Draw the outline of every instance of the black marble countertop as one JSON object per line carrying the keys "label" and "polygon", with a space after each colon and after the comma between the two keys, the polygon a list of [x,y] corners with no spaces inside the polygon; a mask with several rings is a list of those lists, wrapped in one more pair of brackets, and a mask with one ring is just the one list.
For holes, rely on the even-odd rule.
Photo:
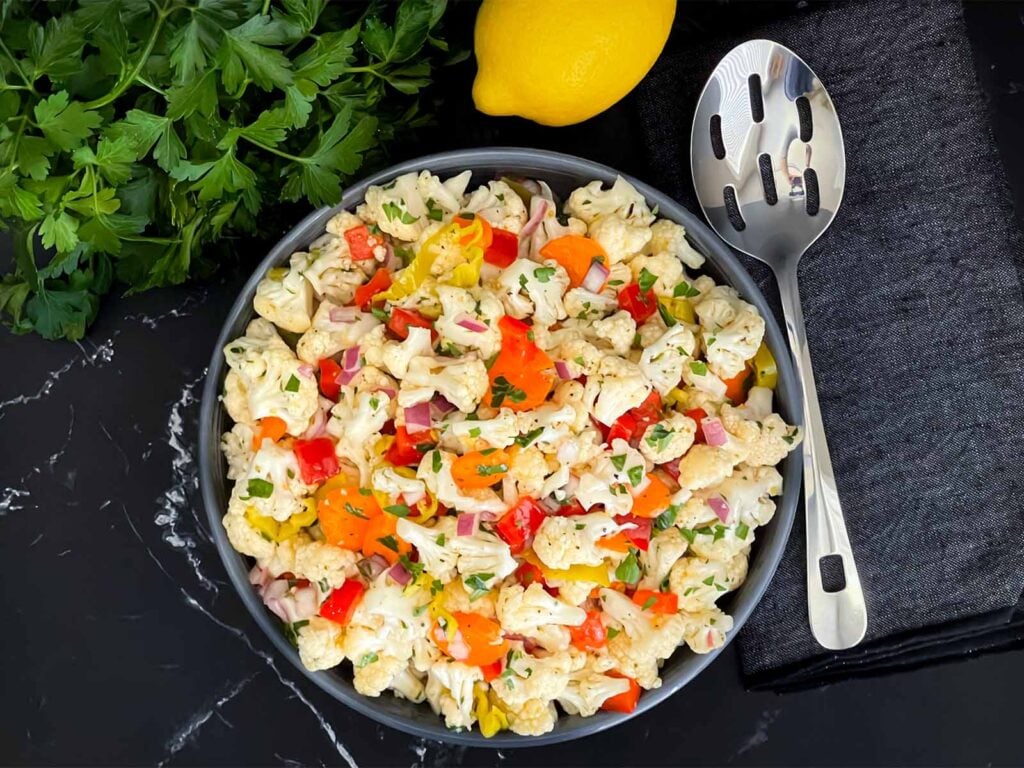
{"label": "black marble countertop", "polygon": [[[50,343],[0,332],[0,559],[4,572],[0,666],[0,764],[446,765],[713,764],[759,765],[1022,764],[1024,755],[1017,733],[1024,676],[1024,653],[1017,651],[786,695],[744,691],[732,648],[674,698],[624,726],[578,742],[536,750],[468,750],[406,736],[353,713],[316,688],[276,654],[233,592],[206,529],[196,484],[197,399],[215,337],[245,274],[224,272],[213,282],[108,301],[87,338],[80,343]],[[1018,52],[1024,29],[1024,5],[970,3],[967,14],[983,84],[991,97],[997,137],[1016,139],[1024,106],[1024,66]],[[595,138],[589,146],[580,130],[554,134],[522,127],[495,128],[478,143],[519,143],[567,149],[637,172],[628,142]],[[1024,150],[1007,140],[1000,145],[1020,204],[1024,183]],[[603,135],[616,136],[629,114],[618,110],[603,119]]]}

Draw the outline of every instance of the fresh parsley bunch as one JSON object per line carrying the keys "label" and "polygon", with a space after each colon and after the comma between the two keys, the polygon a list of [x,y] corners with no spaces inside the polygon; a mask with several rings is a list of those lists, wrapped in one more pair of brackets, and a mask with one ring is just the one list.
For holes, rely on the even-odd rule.
{"label": "fresh parsley bunch", "polygon": [[212,268],[211,251],[249,251],[253,243],[280,231],[294,213],[281,200],[319,206],[338,202],[343,184],[393,136],[394,126],[415,127],[423,122],[415,95],[429,83],[432,67],[450,54],[436,33],[446,0],[403,0],[400,4],[333,2],[321,0],[91,0],[40,3],[0,0],[0,221],[15,234],[14,270],[0,281],[0,310],[14,332],[34,331],[47,338],[79,339],[96,315],[101,297],[118,281],[130,292],[183,282],[189,275]]}

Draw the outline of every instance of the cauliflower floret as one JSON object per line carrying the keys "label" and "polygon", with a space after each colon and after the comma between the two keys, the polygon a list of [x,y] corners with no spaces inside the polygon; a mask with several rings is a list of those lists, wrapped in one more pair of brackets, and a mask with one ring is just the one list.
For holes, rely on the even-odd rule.
{"label": "cauliflower floret", "polygon": [[288,434],[301,435],[309,426],[311,418],[318,408],[318,389],[315,377],[295,356],[270,322],[260,317],[250,322],[244,336],[228,344],[223,351],[227,364],[240,378],[238,384],[247,396],[248,414],[253,421],[268,416],[275,416],[285,421]]}
{"label": "cauliflower floret", "polygon": [[507,478],[515,483],[518,498],[529,497],[540,498],[542,489],[549,471],[547,463],[542,452],[534,446],[518,451],[512,460]]}
{"label": "cauliflower floret", "polygon": [[396,532],[400,538],[415,547],[419,555],[419,561],[429,575],[446,582],[453,578],[459,554],[448,544],[455,538],[456,526],[456,518],[445,517],[438,519],[433,528],[412,522],[404,517],[397,521]]}
{"label": "cauliflower floret", "polygon": [[504,448],[513,444],[521,429],[516,413],[503,407],[493,419],[468,420],[452,422],[448,428],[449,432],[463,440],[471,441],[478,440],[485,441],[490,447]]}
{"label": "cauliflower floret", "polygon": [[608,676],[596,671],[592,663],[572,676],[569,682],[558,698],[558,702],[568,714],[578,714],[585,717],[596,714],[606,700],[629,690],[631,684],[625,678]]}
{"label": "cauliflower floret", "polygon": [[[348,305],[353,299],[357,288],[367,280],[367,273],[351,260],[347,242],[342,236],[329,233],[319,238],[310,245],[306,263],[302,269],[302,274],[312,287],[317,299],[329,300],[338,305]],[[383,259],[384,246],[377,246]]]}
{"label": "cauliflower floret", "polygon": [[[787,425],[779,415],[771,412],[771,390],[755,386],[750,391],[747,402],[739,408],[724,403],[719,413],[724,429],[750,448],[746,460],[752,466],[775,466],[802,441],[801,428]],[[767,399],[767,409],[763,404]]]}
{"label": "cauliflower floret", "polygon": [[580,475],[574,494],[574,498],[581,503],[585,509],[589,509],[599,504],[603,506],[606,512],[613,515],[627,515],[632,507],[632,497],[628,491],[622,484],[613,481],[607,466],[602,465],[600,469],[594,468]]}
{"label": "cauliflower floret", "polygon": [[676,223],[665,219],[660,219],[651,226],[651,236],[647,250],[653,254],[668,254],[680,260],[692,269],[698,269],[705,263],[705,257],[692,247],[686,237],[685,227]]}
{"label": "cauliflower floret", "polygon": [[701,492],[701,496],[720,496],[725,500],[730,510],[729,523],[743,523],[752,528],[763,525],[770,521],[775,511],[775,505],[770,497],[782,494],[782,477],[774,467],[757,466],[753,467],[745,464],[738,467],[732,476],[713,487]]}
{"label": "cauliflower floret", "polygon": [[337,440],[336,453],[338,457],[352,462],[360,471],[361,482],[368,483],[373,459],[373,447],[380,436],[380,432],[390,417],[391,398],[383,391],[355,391],[343,393],[338,402],[332,409],[326,432]]}
{"label": "cauliflower floret", "polygon": [[223,524],[229,540],[233,548],[242,554],[262,560],[270,559],[274,554],[276,546],[273,542],[266,538],[250,524],[244,515],[244,503],[239,502],[239,510],[232,509],[233,505],[229,503],[229,511],[223,519]]}
{"label": "cauliflower floret", "polygon": [[316,584],[324,584],[332,588],[340,587],[347,578],[354,578],[358,572],[356,565],[357,557],[354,552],[319,541],[302,542],[295,548],[294,563],[290,570],[297,578],[305,578]]}
{"label": "cauliflower floret", "polygon": [[624,309],[610,316],[594,321],[591,326],[593,334],[597,338],[606,342],[616,354],[624,356],[629,352],[636,334],[636,323],[632,316]]}
{"label": "cauliflower floret", "polygon": [[652,275],[657,276],[652,288],[657,296],[671,297],[675,287],[684,276],[682,265],[676,257],[668,254],[657,254],[653,255],[637,255],[628,262],[634,281],[639,281],[642,273],[645,269]]}
{"label": "cauliflower floret", "polygon": [[696,421],[682,414],[673,411],[661,421],[651,425],[644,432],[639,443],[639,448],[644,457],[654,464],[664,464],[679,458],[687,452],[693,444],[696,432]]}
{"label": "cauliflower floret", "polygon": [[661,317],[660,313],[655,313],[649,319],[639,326],[637,332],[640,338],[640,346],[645,349],[658,341],[668,329]]}
{"label": "cauliflower floret", "polygon": [[525,589],[519,585],[513,585],[501,589],[497,602],[497,614],[504,631],[530,636],[535,635],[540,628],[551,625],[570,626],[578,626],[586,620],[586,612],[580,608],[571,606],[547,593],[542,584],[535,582]]}
{"label": "cauliflower floret", "polygon": [[457,579],[445,584],[442,594],[443,607],[449,612],[477,613],[489,619],[496,619],[496,592],[492,590],[483,595],[477,591],[472,594],[464,587],[462,581]]}
{"label": "cauliflower floret", "polygon": [[[539,217],[539,224],[530,237],[527,254],[531,260],[540,261],[540,249],[549,241],[565,235],[585,235],[587,231],[587,224],[580,219],[570,216],[564,226],[558,219],[558,213],[549,188],[540,195],[534,195],[530,202],[530,217]],[[520,256],[524,255],[524,248],[520,248]],[[543,190],[547,185],[540,181]]]}
{"label": "cauliflower floret", "polygon": [[224,389],[221,400],[230,418],[236,423],[253,424],[254,420],[249,410],[248,397],[244,381],[240,375],[233,370],[229,370],[225,376]]}
{"label": "cauliflower floret", "polygon": [[571,403],[562,404],[549,403],[529,411],[519,412],[516,416],[518,433],[532,437],[531,445],[546,453],[557,451],[560,441],[570,436],[570,432],[577,431],[576,426],[584,427],[587,422],[579,419],[576,407]]}
{"label": "cauliflower floret", "polygon": [[662,582],[666,580],[676,563],[687,552],[687,544],[686,540],[675,527],[670,527],[651,538],[647,550],[640,553],[640,560],[641,568],[644,574],[639,583],[637,588],[657,590],[662,589]]}
{"label": "cauliflower floret", "polygon": [[600,423],[610,426],[627,411],[642,404],[652,391],[651,385],[638,365],[622,358],[610,355],[603,358],[595,375],[587,377],[585,400],[593,402],[593,415]]}
{"label": "cauliflower floret", "polygon": [[743,371],[746,361],[753,357],[763,340],[765,329],[765,322],[754,306],[740,299],[736,290],[729,286],[715,286],[694,303],[694,311],[699,319],[708,367],[721,379],[731,379]]}
{"label": "cauliflower floret", "polygon": [[400,379],[406,375],[410,361],[416,357],[432,355],[433,349],[430,329],[410,326],[407,331],[408,335],[406,339],[400,342],[384,344],[381,357],[384,365],[392,375]]}
{"label": "cauliflower floret", "polygon": [[[487,512],[500,513],[506,511],[507,506],[490,488],[462,490],[455,482],[451,474],[451,468],[454,457],[450,452],[437,450],[426,453],[417,470],[417,477],[423,481],[432,495],[448,508],[466,512]],[[438,470],[434,471],[435,460],[438,462]]]}
{"label": "cauliflower floret", "polygon": [[601,585],[596,582],[585,581],[567,580],[545,577],[545,584],[558,589],[558,600],[573,606],[579,606],[589,598],[590,593]]}
{"label": "cauliflower floret", "polygon": [[590,376],[596,374],[603,358],[603,352],[586,339],[579,335],[572,335],[564,340],[558,347],[556,357],[564,361],[569,368],[570,375],[576,376],[585,375]]}
{"label": "cauliflower floret", "polygon": [[567,271],[554,261],[548,260],[541,265],[526,259],[519,259],[504,270],[496,282],[501,291],[501,298],[508,314],[517,318],[532,316],[535,325],[546,327],[567,317],[562,297],[570,283]]}
{"label": "cauliflower floret", "polygon": [[642,195],[624,178],[618,175],[612,186],[606,190],[602,189],[602,182],[596,179],[583,187],[577,189],[572,192],[565,206],[567,213],[580,219],[591,225],[598,217],[616,214],[629,223],[649,226],[655,219]]}
{"label": "cauliflower floret", "polygon": [[601,294],[596,294],[581,287],[569,289],[564,296],[564,306],[568,317],[585,320],[608,315],[617,311],[619,307],[615,297]]}
{"label": "cauliflower floret", "polygon": [[458,554],[456,569],[462,577],[464,586],[469,590],[492,589],[503,579],[515,571],[518,566],[517,562],[512,556],[508,544],[493,534],[481,530],[471,536],[455,536],[447,545]]}
{"label": "cauliflower floret", "polygon": [[677,386],[683,376],[686,365],[696,346],[696,341],[691,331],[685,325],[679,324],[668,329],[659,339],[648,346],[642,352],[639,365],[644,374],[651,382],[655,390],[663,396]]}
{"label": "cauliflower floret", "polygon": [[622,262],[643,251],[652,237],[652,229],[645,224],[627,221],[613,212],[599,217],[591,223],[588,232],[589,236],[601,245],[612,263]]}
{"label": "cauliflower floret", "polygon": [[374,490],[386,494],[391,501],[395,501],[401,496],[407,505],[412,506],[425,497],[426,491],[425,484],[420,480],[402,476],[392,467],[381,467],[373,471],[371,485]]}
{"label": "cauliflower floret", "polygon": [[398,403],[402,408],[430,401],[435,394],[439,394],[463,413],[473,412],[487,391],[489,384],[487,370],[483,362],[473,356],[468,355],[464,358],[450,359],[427,357],[414,358],[410,363],[398,395]]}
{"label": "cauliflower floret", "polygon": [[258,284],[254,300],[254,308],[257,313],[281,328],[292,332],[301,333],[309,329],[313,307],[313,293],[312,286],[303,276],[302,271],[306,264],[305,254],[297,253],[290,258],[290,269],[271,270],[266,277]]}
{"label": "cauliflower floret", "polygon": [[517,234],[521,231],[528,218],[526,207],[522,200],[506,182],[499,180],[492,180],[485,186],[480,187],[472,193],[463,208],[480,215],[495,227]]}
{"label": "cauliflower floret", "polygon": [[345,657],[341,646],[342,628],[336,623],[318,616],[314,616],[309,619],[307,624],[300,628],[297,635],[297,643],[300,659],[305,667],[311,671],[330,669],[341,663]]}
{"label": "cauliflower floret", "polygon": [[692,446],[679,462],[679,474],[678,481],[681,487],[691,490],[696,490],[715,485],[731,475],[735,466],[743,460],[743,455],[728,445],[719,447],[702,444],[697,444]]}
{"label": "cauliflower floret", "polygon": [[740,552],[727,561],[710,561],[700,557],[684,557],[672,567],[669,579],[670,590],[677,595],[680,611],[697,613],[714,605],[718,598],[739,587],[745,579],[747,573],[748,557]]}
{"label": "cauliflower floret", "polygon": [[228,465],[227,478],[231,480],[236,480],[244,476],[250,467],[254,453],[252,446],[253,436],[253,429],[245,423],[236,423],[229,432],[225,432],[222,437],[221,448]]}
{"label": "cauliflower floret", "polygon": [[600,565],[614,553],[597,547],[598,540],[612,535],[623,529],[608,513],[597,512],[569,517],[548,517],[541,524],[535,536],[533,547],[538,557],[545,566],[552,569],[567,569],[574,565]]}
{"label": "cauliflower floret", "polygon": [[[371,313],[363,313],[349,307],[343,308],[325,299],[318,307],[313,317],[311,326],[298,341],[296,351],[299,359],[315,365],[320,359],[330,357],[346,349],[360,344],[366,335],[381,324]],[[338,320],[330,319],[333,311]]]}
{"label": "cauliflower floret", "polygon": [[[436,291],[442,306],[442,313],[433,324],[439,334],[441,347],[444,348],[446,344],[455,344],[461,347],[478,350],[483,358],[489,358],[499,350],[501,343],[501,336],[497,322],[504,313],[501,302],[488,292],[482,294],[478,304],[471,293],[465,289],[446,285],[438,285]],[[463,318],[485,323],[485,330],[477,331],[462,327],[458,324]]]}
{"label": "cauliflower floret", "polygon": [[444,717],[447,728],[470,728],[475,721],[473,691],[475,683],[484,679],[480,667],[466,665],[455,661],[438,661],[429,668],[425,690],[426,697],[435,713]]}
{"label": "cauliflower floret", "polygon": [[353,658],[353,684],[357,692],[367,697],[376,697],[391,686],[394,680],[407,669],[408,660],[374,652],[357,659]]}
{"label": "cauliflower floret", "polygon": [[682,367],[683,381],[689,386],[707,395],[715,401],[720,402],[724,400],[727,387],[723,380],[710,370],[707,364],[702,361],[691,361]]}
{"label": "cauliflower floret", "polygon": [[376,224],[384,232],[402,241],[415,242],[431,221],[430,217],[431,211],[438,211],[442,214],[458,212],[462,205],[462,195],[472,173],[467,171],[442,183],[439,178],[423,170],[419,175],[413,172],[401,175],[384,187],[373,185],[368,188],[363,203],[357,209],[358,216],[364,221]]}
{"label": "cauliflower floret", "polygon": [[531,655],[518,650],[512,650],[506,659],[506,673],[499,684],[494,685],[492,689],[499,700],[508,707],[510,712],[520,708],[530,699],[538,699],[550,701],[558,697],[568,684],[571,674],[582,669],[586,662],[586,654],[570,651],[555,653],[543,657]]}
{"label": "cauliflower floret", "polygon": [[685,626],[681,617],[677,614],[650,617],[628,597],[614,590],[601,589],[601,599],[605,615],[622,627],[622,632],[608,643],[608,651],[615,660],[620,671],[636,680],[645,689],[660,687],[661,682],[658,673],[658,662],[670,656],[682,641]]}
{"label": "cauliflower floret", "polygon": [[723,645],[726,637],[726,633],[733,628],[733,618],[717,608],[712,608],[698,613],[681,614],[685,629],[684,639],[689,648],[694,652],[700,654],[705,654]]}
{"label": "cauliflower floret", "polygon": [[554,703],[549,700],[536,698],[526,700],[517,708],[508,712],[508,717],[510,730],[517,734],[527,736],[538,736],[548,733],[554,729],[558,716]]}
{"label": "cauliflower floret", "polygon": [[252,506],[257,514],[282,521],[305,509],[302,499],[313,491],[314,487],[302,482],[297,459],[293,451],[279,446],[265,439],[254,457],[248,471],[236,484],[232,494],[239,494],[239,498]]}
{"label": "cauliflower floret", "polygon": [[694,536],[689,548],[690,554],[714,561],[729,562],[738,554],[748,552],[755,539],[754,530],[741,528],[737,525],[725,525],[715,522],[712,527],[694,531]]}
{"label": "cauliflower floret", "polygon": [[403,698],[415,703],[422,703],[426,699],[424,683],[417,674],[414,673],[411,667],[407,666],[393,679],[389,687],[397,698]]}

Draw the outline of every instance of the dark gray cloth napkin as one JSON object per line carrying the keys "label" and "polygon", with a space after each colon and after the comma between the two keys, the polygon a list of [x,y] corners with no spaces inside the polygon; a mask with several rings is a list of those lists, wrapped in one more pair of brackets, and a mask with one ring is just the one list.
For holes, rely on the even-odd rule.
{"label": "dark gray cloth napkin", "polygon": [[[812,7],[760,26],[694,43],[675,38],[636,96],[655,183],[698,211],[690,180],[689,135],[696,98],[715,64],[733,45],[756,36],[778,40],[804,57],[828,87],[842,121],[848,165],[846,194],[837,220],[801,263],[800,283],[812,355],[836,473],[870,616],[866,641],[857,649],[831,654],[815,644],[807,625],[802,509],[785,557],[766,596],[738,639],[743,668],[750,685],[786,688],[931,661],[1024,642],[1024,610],[1014,610],[1024,588],[1024,486],[1021,462],[1024,439],[1024,303],[1021,286],[1024,251],[973,68],[959,2],[893,3],[878,1]],[[777,291],[766,268],[747,260],[770,297]]]}

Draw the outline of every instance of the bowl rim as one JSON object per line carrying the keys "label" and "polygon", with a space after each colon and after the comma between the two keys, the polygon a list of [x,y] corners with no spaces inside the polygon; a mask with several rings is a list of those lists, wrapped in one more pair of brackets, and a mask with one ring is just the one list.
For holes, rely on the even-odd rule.
{"label": "bowl rim", "polygon": [[[350,684],[329,671],[310,672],[251,588],[244,556],[231,547],[221,521],[224,512],[217,500],[218,477],[213,467],[223,460],[219,447],[221,434],[213,432],[226,365],[221,351],[238,333],[240,318],[252,319],[255,288],[266,272],[322,234],[326,221],[338,211],[358,205],[370,185],[383,183],[403,173],[427,169],[444,174],[470,168],[476,174],[481,166],[543,177],[544,173],[572,174],[610,184],[619,175],[633,185],[648,201],[658,204],[659,214],[683,225],[692,244],[743,298],[757,307],[766,323],[765,338],[778,366],[777,409],[790,424],[801,424],[802,394],[787,344],[764,295],[729,247],[712,232],[697,215],[652,186],[601,163],[558,152],[516,147],[490,147],[442,152],[410,159],[382,170],[346,188],[338,205],[315,210],[302,219],[271,248],[241,289],[222,325],[207,370],[201,398],[198,476],[203,505],[217,550],[231,581],[248,612],[275,646],[304,676],[341,703],[379,723],[416,737],[469,746],[501,749],[549,745],[588,736],[623,723],[647,711],[679,691],[713,661],[736,636],[760,601],[782,558],[795,517],[801,483],[802,467],[799,452],[789,453],[781,468],[785,486],[774,516],[752,556],[747,581],[733,594],[730,609],[734,624],[721,647],[700,656],[680,647],[676,653],[690,653],[662,675],[662,687],[644,692],[636,709],[629,714],[602,712],[587,718],[562,715],[554,730],[541,736],[522,736],[505,731],[487,740],[475,730],[452,731],[427,707],[431,719],[420,722],[388,712],[379,700],[357,694]],[[572,727],[562,727],[567,720],[577,721]]]}

